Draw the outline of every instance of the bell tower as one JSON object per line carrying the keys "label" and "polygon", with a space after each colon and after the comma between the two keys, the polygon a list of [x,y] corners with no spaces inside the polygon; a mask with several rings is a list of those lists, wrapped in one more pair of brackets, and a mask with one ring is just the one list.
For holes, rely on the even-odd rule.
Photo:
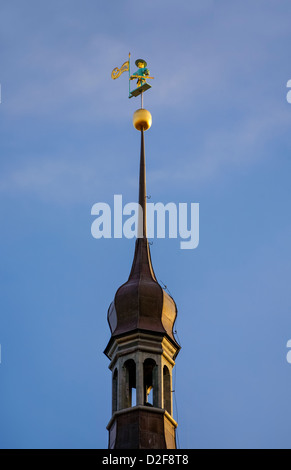
{"label": "bell tower", "polygon": [[[139,207],[138,236],[131,270],[128,280],[117,291],[108,311],[108,322],[112,334],[104,352],[110,361],[109,369],[112,373],[112,415],[107,427],[109,434],[109,449],[176,449],[176,430],[177,424],[173,417],[172,391],[172,372],[180,347],[172,333],[177,314],[177,309],[174,300],[158,283],[153,270],[146,228],[146,180],[144,132],[151,127],[152,119],[151,115],[143,106],[143,92],[150,87],[139,72],[137,88],[132,96],[141,95],[141,108],[134,113],[133,120],[134,127],[140,131],[141,138],[139,185]],[[146,62],[140,59],[136,62],[140,70],[146,68]]]}

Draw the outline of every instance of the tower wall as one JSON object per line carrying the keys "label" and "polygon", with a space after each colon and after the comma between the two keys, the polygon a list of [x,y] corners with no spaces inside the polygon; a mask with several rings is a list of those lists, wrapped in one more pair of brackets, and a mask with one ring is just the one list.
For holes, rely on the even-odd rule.
{"label": "tower wall", "polygon": [[115,413],[107,427],[109,434],[109,449],[176,449],[175,431],[177,424],[168,413],[161,409],[150,408],[143,406],[138,406],[130,409],[126,409]]}
{"label": "tower wall", "polygon": [[109,434],[109,448],[155,449],[176,448],[175,432],[177,425],[172,416],[172,369],[175,363],[174,358],[177,352],[175,347],[165,336],[142,333],[137,333],[115,339],[107,353],[111,360],[110,367],[112,374],[112,417],[107,427]]}

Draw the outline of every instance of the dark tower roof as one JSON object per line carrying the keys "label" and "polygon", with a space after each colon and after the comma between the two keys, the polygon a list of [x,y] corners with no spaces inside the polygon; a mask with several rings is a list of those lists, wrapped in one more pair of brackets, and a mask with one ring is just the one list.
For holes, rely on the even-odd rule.
{"label": "dark tower roof", "polygon": [[128,281],[121,286],[116,292],[115,297],[108,310],[108,321],[111,331],[111,339],[105,351],[105,353],[113,338],[122,335],[137,331],[143,331],[166,335],[175,345],[178,351],[180,348],[174,337],[173,328],[177,314],[177,308],[175,303],[171,296],[160,286],[155,276],[152,264],[149,245],[146,232],[146,178],[145,161],[144,138],[144,131],[142,128],[141,134],[140,170],[139,191],[139,204],[142,209],[142,215],[140,213],[138,231],[139,237],[136,241],[134,257],[132,266]]}

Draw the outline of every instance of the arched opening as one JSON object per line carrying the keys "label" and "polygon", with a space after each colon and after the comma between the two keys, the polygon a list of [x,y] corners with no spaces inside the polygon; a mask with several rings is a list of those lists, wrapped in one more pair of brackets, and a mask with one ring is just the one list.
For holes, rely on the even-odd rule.
{"label": "arched opening", "polygon": [[124,408],[128,408],[136,405],[136,365],[133,359],[129,359],[124,363],[125,375],[125,385]]}
{"label": "arched opening", "polygon": [[171,405],[171,377],[170,372],[166,364],[163,368],[163,406],[166,411],[170,414],[172,414]]}
{"label": "arched opening", "polygon": [[152,359],[146,359],[143,364],[143,368],[144,400],[144,404],[148,406],[157,406],[156,387],[156,362]]}
{"label": "arched opening", "polygon": [[112,413],[113,413],[117,411],[117,400],[118,382],[118,372],[116,368],[113,374],[112,387]]}

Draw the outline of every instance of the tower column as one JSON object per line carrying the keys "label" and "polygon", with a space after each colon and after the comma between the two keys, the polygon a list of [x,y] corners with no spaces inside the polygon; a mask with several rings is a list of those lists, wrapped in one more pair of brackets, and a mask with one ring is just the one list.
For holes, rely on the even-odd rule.
{"label": "tower column", "polygon": [[[162,399],[162,373],[161,360],[161,356],[157,357],[157,362],[154,373],[154,393],[156,389],[156,399],[157,407],[162,408],[163,408]],[[154,398],[155,400],[155,395]]]}
{"label": "tower column", "polygon": [[136,367],[136,404],[139,405],[143,405],[144,403],[144,394],[143,373],[143,364],[141,352],[137,354]]}
{"label": "tower column", "polygon": [[117,397],[117,410],[118,410],[122,409],[123,391],[123,380],[124,382],[123,373],[123,365],[122,361],[119,361],[118,364],[118,378]]}

